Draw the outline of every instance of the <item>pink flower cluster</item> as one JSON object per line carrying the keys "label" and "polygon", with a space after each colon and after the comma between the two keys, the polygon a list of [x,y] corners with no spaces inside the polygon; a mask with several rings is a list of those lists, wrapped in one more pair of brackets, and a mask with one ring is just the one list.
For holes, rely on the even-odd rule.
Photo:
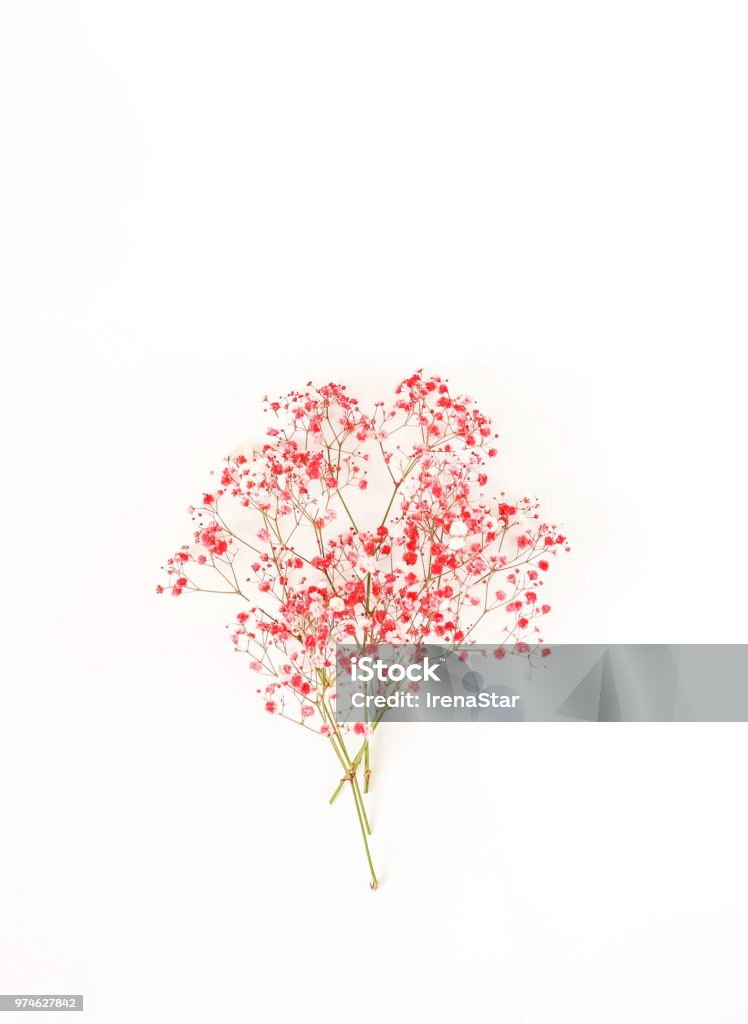
{"label": "pink flower cluster", "polygon": [[417,644],[427,640],[452,645],[469,643],[478,624],[490,613],[499,612],[506,646],[516,651],[542,642],[542,620],[551,609],[540,593],[552,560],[568,543],[557,527],[541,521],[537,502],[528,498],[487,497],[488,463],[498,453],[490,422],[470,398],[453,395],[445,380],[417,372],[400,383],[390,403],[379,402],[366,412],[342,385],[312,386],[267,404],[270,422],[265,443],[255,450],[227,457],[214,486],[191,511],[195,522],[193,539],[168,560],[165,583],[156,589],[178,596],[201,591],[235,595],[243,604],[230,628],[233,643],[263,680],[260,690],[268,712],[287,717],[329,737],[337,728],[334,719],[335,644]]}

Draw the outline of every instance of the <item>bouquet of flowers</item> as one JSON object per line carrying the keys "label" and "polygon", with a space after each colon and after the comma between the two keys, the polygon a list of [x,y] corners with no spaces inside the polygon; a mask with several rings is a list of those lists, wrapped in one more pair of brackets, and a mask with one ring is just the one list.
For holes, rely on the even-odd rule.
{"label": "bouquet of flowers", "polygon": [[342,384],[309,385],[276,401],[265,401],[270,423],[262,446],[229,456],[199,505],[191,508],[194,536],[169,559],[158,592],[178,597],[199,592],[229,595],[238,601],[230,638],[257,675],[265,710],[324,737],[343,771],[330,802],[348,785],[361,831],[373,889],[378,885],[369,845],[370,828],[365,801],[372,775],[370,746],[381,716],[372,723],[339,724],[335,714],[335,644],[355,645],[364,651],[379,643],[418,645],[430,641],[454,647],[471,643],[474,630],[489,613],[501,613],[504,649],[521,652],[542,641],[541,622],[550,609],[540,592],[554,556],[568,544],[556,526],[541,521],[536,500],[485,496],[488,461],[498,454],[490,421],[469,397],[453,395],[446,380],[418,372],[399,383],[390,402],[379,401],[366,411]]}

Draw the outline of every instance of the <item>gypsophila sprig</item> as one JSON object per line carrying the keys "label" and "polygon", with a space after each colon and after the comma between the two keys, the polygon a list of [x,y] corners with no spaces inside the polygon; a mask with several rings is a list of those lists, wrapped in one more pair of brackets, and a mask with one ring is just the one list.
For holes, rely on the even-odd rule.
{"label": "gypsophila sprig", "polygon": [[227,594],[240,602],[230,630],[232,642],[256,674],[265,710],[326,738],[344,772],[330,802],[350,783],[374,889],[378,885],[368,842],[370,831],[364,800],[371,779],[370,742],[379,722],[346,726],[335,720],[335,644],[421,644],[428,641],[451,645],[471,643],[474,630],[488,614],[499,614],[506,647],[516,651],[543,642],[542,623],[550,608],[540,592],[553,559],[569,545],[557,526],[541,521],[536,500],[486,496],[488,462],[497,455],[497,436],[472,399],[452,394],[445,380],[417,372],[400,383],[391,402],[379,402],[366,412],[341,384],[313,385],[266,404],[270,424],[263,446],[227,457],[214,485],[190,511],[194,522],[192,541],[178,550],[165,566],[166,579],[156,590],[179,597],[199,592]]}

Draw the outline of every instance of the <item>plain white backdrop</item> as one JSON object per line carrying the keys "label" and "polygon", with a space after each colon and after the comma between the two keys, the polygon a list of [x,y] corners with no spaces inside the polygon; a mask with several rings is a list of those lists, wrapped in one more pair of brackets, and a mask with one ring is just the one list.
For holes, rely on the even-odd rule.
{"label": "plain white backdrop", "polygon": [[383,887],[370,893],[351,805],[326,806],[338,772],[327,747],[261,712],[249,674],[226,640],[227,605],[156,599],[159,565],[190,533],[186,511],[226,452],[259,436],[258,398],[315,380],[337,379],[371,397],[420,365],[478,397],[502,433],[500,468],[508,492],[536,492],[575,545],[547,585],[555,609],[549,641],[745,642],[745,412],[748,18],[740,2],[534,3],[211,3],[0,0],[2,443],[2,681],[0,695],[0,992],[84,992],[87,1020],[100,1024],[342,1020],[599,1024],[746,1021],[746,726],[389,727],[376,736],[373,845]]}

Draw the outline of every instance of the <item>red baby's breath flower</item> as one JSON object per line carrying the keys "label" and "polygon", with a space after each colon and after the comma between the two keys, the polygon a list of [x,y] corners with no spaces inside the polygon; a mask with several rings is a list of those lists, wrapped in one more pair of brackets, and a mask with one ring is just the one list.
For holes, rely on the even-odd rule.
{"label": "red baby's breath flower", "polygon": [[[258,676],[265,710],[325,737],[346,769],[336,794],[346,783],[353,789],[373,881],[359,774],[366,792],[370,778],[369,743],[378,723],[345,725],[335,721],[335,647],[347,642],[373,652],[380,643],[419,645],[436,640],[449,647],[474,643],[474,631],[485,616],[502,607],[506,609],[505,643],[494,652],[501,659],[508,650],[530,653],[530,637],[538,637],[537,616],[550,613],[550,604],[539,604],[536,591],[558,548],[568,549],[568,541],[558,528],[542,521],[536,500],[482,497],[491,480],[487,463],[498,455],[491,423],[471,398],[455,393],[446,380],[417,371],[397,385],[392,402],[377,401],[368,411],[340,384],[309,385],[265,405],[270,421],[263,443],[225,459],[198,508],[191,505],[192,539],[169,559],[157,593],[218,592],[240,603],[229,631],[231,642]],[[354,754],[343,738],[348,730],[363,740]]]}

